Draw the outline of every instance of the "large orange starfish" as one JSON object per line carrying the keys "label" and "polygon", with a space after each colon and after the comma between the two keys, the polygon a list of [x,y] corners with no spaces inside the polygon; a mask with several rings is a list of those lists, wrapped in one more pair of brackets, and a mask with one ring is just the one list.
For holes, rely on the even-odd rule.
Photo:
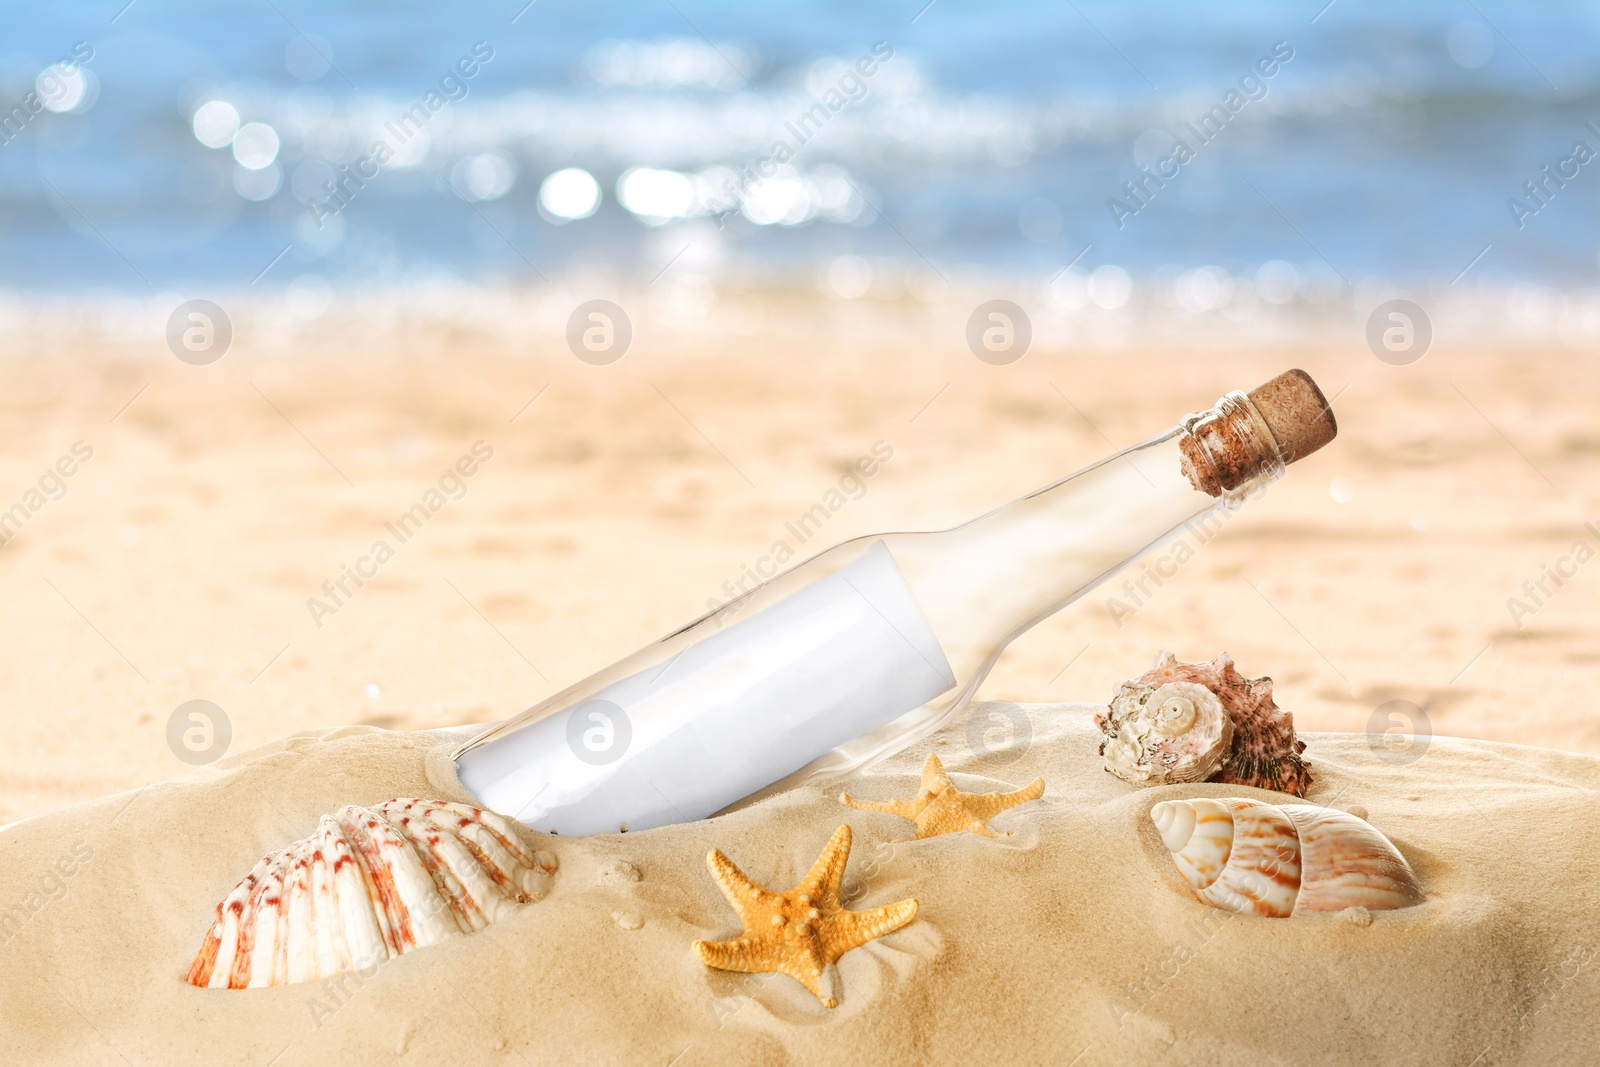
{"label": "large orange starfish", "polygon": [[1039,777],[1024,788],[1010,792],[993,792],[981,795],[962,792],[950,780],[936,754],[930,753],[922,772],[920,793],[911,801],[892,800],[884,803],[857,800],[844,793],[839,798],[842,803],[857,809],[889,813],[911,820],[916,827],[916,837],[920,839],[968,830],[987,837],[998,838],[1009,836],[1009,832],[994,832],[985,825],[985,821],[1010,808],[1039,798],[1044,790],[1044,781]]}
{"label": "large orange starfish", "polygon": [[784,973],[798,980],[828,1008],[837,1007],[837,998],[822,991],[825,969],[848,951],[908,924],[919,909],[915,898],[860,912],[845,910],[840,900],[840,887],[851,846],[851,827],[839,826],[806,877],[789,893],[774,893],[753,882],[719,850],[713,849],[706,858],[712,874],[746,928],[743,936],[725,942],[694,941],[693,948],[705,964],[727,971]]}

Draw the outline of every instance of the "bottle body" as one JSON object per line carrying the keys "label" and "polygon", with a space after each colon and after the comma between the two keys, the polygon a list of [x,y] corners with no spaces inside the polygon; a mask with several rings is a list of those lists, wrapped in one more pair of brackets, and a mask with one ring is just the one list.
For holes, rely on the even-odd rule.
{"label": "bottle body", "polygon": [[[867,536],[837,545],[471,741],[454,755],[460,780],[485,805],[542,832],[583,835],[702,819],[777,784],[847,773],[925,737],[965,707],[1007,644],[1153,547],[1221,508],[1235,506],[1284,470],[1271,434],[1243,394],[1234,393],[1211,411],[951,530]],[[1225,421],[1251,460],[1219,476],[1208,430]]]}

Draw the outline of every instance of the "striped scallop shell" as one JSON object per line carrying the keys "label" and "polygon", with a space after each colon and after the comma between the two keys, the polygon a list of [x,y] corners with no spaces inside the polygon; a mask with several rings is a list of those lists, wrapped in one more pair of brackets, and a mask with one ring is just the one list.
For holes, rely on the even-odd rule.
{"label": "striped scallop shell", "polygon": [[285,985],[373,967],[413,949],[473,932],[509,915],[515,904],[540,899],[549,889],[557,862],[549,852],[530,852],[500,816],[468,805],[397,797],[371,808],[349,805],[321,819],[315,833],[262,860],[223,900],[187,975],[187,982],[201,987],[238,988]]}
{"label": "striped scallop shell", "polygon": [[1288,917],[1316,911],[1337,911],[1358,906],[1373,910],[1398,909],[1419,903],[1425,898],[1407,861],[1383,834],[1363,820],[1339,810],[1309,805],[1277,806],[1243,798],[1201,799],[1159,802],[1150,810],[1152,820],[1181,873],[1204,902],[1225,910],[1271,917]]}

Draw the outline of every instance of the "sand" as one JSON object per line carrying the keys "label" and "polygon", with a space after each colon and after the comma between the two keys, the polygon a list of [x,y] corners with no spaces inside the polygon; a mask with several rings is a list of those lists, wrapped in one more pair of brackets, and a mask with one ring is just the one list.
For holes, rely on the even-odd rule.
{"label": "sand", "polygon": [[[1600,759],[1475,740],[1437,739],[1425,759],[1401,768],[1377,758],[1360,735],[1308,734],[1315,783],[1309,800],[1361,813],[1390,836],[1414,867],[1429,897],[1425,905],[1356,922],[1346,913],[1279,920],[1232,916],[1196,901],[1148,824],[1147,810],[1160,799],[1209,795],[1283,796],[1225,786],[1133,788],[1100,770],[1089,704],[1026,705],[1031,742],[975,756],[960,723],[847,783],[855,796],[910,796],[930,746],[965,789],[989,790],[1045,777],[1046,796],[995,818],[1002,842],[966,834],[916,841],[909,822],[840,806],[832,789],[802,787],[710,821],[579,840],[526,835],[560,860],[552,893],[485,931],[386,962],[365,978],[252,991],[196,990],[181,980],[217,902],[260,856],[310,831],[320,813],[397,794],[458,797],[446,754],[461,732],[402,733],[361,726],[285,739],[201,773],[37,818],[0,833],[0,904],[23,902],[60,857],[77,856],[56,891],[1,947],[0,1004],[9,1061],[82,1064],[581,1063],[1276,1063],[1537,1064],[1581,1061],[1600,1000],[1593,851],[1600,814]],[[741,929],[704,867],[707,849],[720,848],[762,883],[787,889],[842,822],[856,835],[845,887],[858,909],[914,896],[922,906],[913,924],[845,956],[835,976],[842,1004],[830,1012],[791,979],[710,971],[690,951],[693,939],[734,937]]]}
{"label": "sand", "polygon": [[[0,964],[0,1059],[53,1063],[600,1063],[1449,1063],[1582,1063],[1597,1010],[1595,840],[1600,724],[1586,695],[1600,683],[1600,573],[1587,561],[1519,617],[1510,606],[1600,520],[1594,470],[1600,371],[1587,354],[1545,344],[1489,347],[1445,330],[1422,363],[1390,368],[1364,350],[1358,322],[1319,334],[1208,340],[1198,319],[1164,339],[1109,322],[1038,318],[1033,352],[1007,368],[978,364],[959,342],[969,299],[916,308],[725,302],[693,315],[635,305],[636,349],[612,368],[580,365],[560,343],[571,293],[411,314],[355,306],[344,319],[294,327],[280,312],[235,308],[236,348],[210,368],[176,363],[153,334],[110,339],[83,310],[42,307],[24,330],[5,320],[0,477],[10,507],[80,441],[93,452],[0,550],[0,824],[0,880]],[[846,784],[867,800],[911,795],[930,744],[966,789],[1014,787],[1042,774],[1046,797],[996,819],[1014,838],[912,841],[909,823],[838,806],[838,787],[795,789],[714,821],[619,837],[548,842],[562,864],[551,896],[479,935],[385,964],[359,983],[241,993],[193,990],[180,981],[217,902],[260,856],[310,832],[321,813],[398,794],[459,798],[441,757],[475,725],[507,717],[700,614],[781,538],[800,556],[860,533],[949,526],[1046,483],[1296,364],[1334,395],[1341,433],[1174,570],[1156,553],[1114,584],[1027,633],[1006,652],[979,695],[1007,701],[1104,700],[1164,646],[1193,661],[1228,650],[1248,677],[1269,673],[1311,747],[1316,802],[1363,810],[1411,859],[1431,900],[1404,914],[1283,921],[1232,919],[1192,899],[1145,819],[1157,799],[1241,790],[1130,788],[1098,770],[1087,705],[1027,703],[1033,741],[1014,761],[971,751],[961,723]],[[855,828],[855,907],[919,898],[915,923],[844,958],[833,1013],[787,979],[708,972],[688,945],[739,931],[703,864],[712,846],[776,889],[797,880],[841,821]],[[436,516],[331,615],[310,604],[480,442],[494,450]],[[196,698],[222,705],[233,727],[226,759],[197,772],[167,744],[173,710]],[[880,441],[894,456],[803,545],[787,529]],[[1427,708],[1419,758],[1406,763],[1370,747],[1391,699]]]}
{"label": "sand", "polygon": [[[1600,723],[1587,701],[1532,695],[1594,691],[1600,679],[1600,568],[1587,563],[1529,616],[1514,620],[1506,604],[1600,519],[1593,412],[1600,408],[1600,367],[1585,354],[1551,345],[1487,348],[1443,337],[1419,364],[1392,368],[1365,351],[1357,322],[1320,340],[1208,342],[1197,316],[1181,336],[1100,343],[1094,322],[1037,320],[1035,349],[1010,367],[981,365],[961,344],[962,304],[873,311],[858,304],[719,303],[710,314],[676,318],[632,304],[638,340],[613,367],[584,366],[562,346],[562,298],[515,295],[487,308],[401,322],[361,308],[291,329],[285,314],[236,315],[235,349],[208,368],[179,364],[154,337],[119,342],[95,332],[92,312],[41,310],[37,332],[6,340],[0,370],[0,484],[8,507],[80,439],[95,452],[0,553],[0,824],[189,772],[167,745],[168,718],[186,700],[213,700],[230,716],[236,753],[294,732],[358,724],[417,730],[502,720],[697,616],[781,538],[800,556],[860,533],[949,526],[1044,484],[1291,365],[1305,366],[1337,399],[1340,439],[1305,461],[1175,570],[1155,555],[1114,584],[1028,633],[1007,651],[979,695],[1015,701],[1105,699],[1165,646],[1194,661],[1227,649],[1248,675],[1270,674],[1303,729],[1360,732],[1391,698],[1427,707],[1433,732],[1600,753]],[[313,619],[308,605],[480,440],[495,451],[454,499],[332,615]],[[786,530],[881,440],[894,457],[804,545]]]}

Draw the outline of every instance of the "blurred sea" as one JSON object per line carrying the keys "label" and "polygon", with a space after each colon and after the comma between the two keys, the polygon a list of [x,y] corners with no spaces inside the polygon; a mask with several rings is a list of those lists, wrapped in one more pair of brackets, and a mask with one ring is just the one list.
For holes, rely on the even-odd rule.
{"label": "blurred sea", "polygon": [[[8,123],[0,150],[0,284],[18,295],[288,286],[368,289],[441,280],[519,282],[601,271],[642,283],[672,264],[711,281],[814,285],[837,296],[858,295],[889,270],[911,291],[931,278],[984,275],[1054,281],[1061,300],[1114,305],[1136,286],[1177,285],[1177,301],[1203,311],[1246,291],[1275,304],[1381,279],[1444,287],[1465,271],[1474,284],[1591,291],[1600,271],[1600,162],[1551,183],[1581,141],[1600,153],[1600,6],[1560,2],[1219,3],[837,3],[393,4],[290,0],[244,3],[114,2],[8,5],[0,38],[0,109],[38,93],[46,109]],[[1193,156],[1160,184],[1142,178],[1171,158],[1180,138]],[[78,70],[53,68],[80,41],[94,53]],[[393,151],[378,167],[366,162],[380,139]],[[781,140],[793,155],[760,167]],[[1545,181],[1543,202],[1528,197],[1526,181]],[[1517,219],[1508,199],[1539,208]]]}

